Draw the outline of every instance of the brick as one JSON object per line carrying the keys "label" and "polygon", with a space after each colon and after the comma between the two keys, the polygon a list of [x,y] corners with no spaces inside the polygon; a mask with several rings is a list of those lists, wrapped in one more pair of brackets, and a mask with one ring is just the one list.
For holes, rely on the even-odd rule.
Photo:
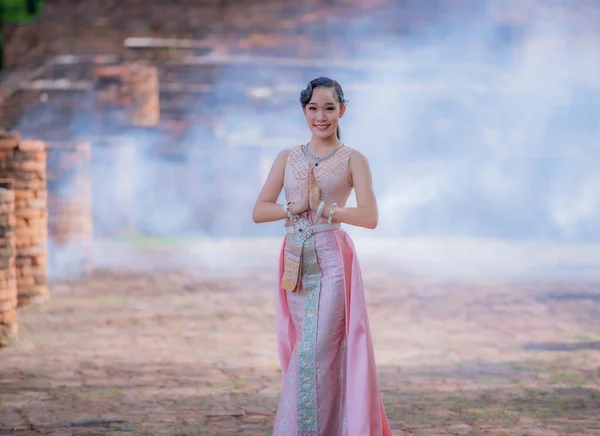
{"label": "brick", "polygon": [[0,324],[9,324],[14,323],[18,320],[18,315],[16,310],[11,310],[13,311],[1,312],[0,313]]}
{"label": "brick", "polygon": [[[0,230],[0,238],[6,239],[9,230],[11,239],[10,244],[0,240],[0,256],[0,265],[10,263],[15,270],[16,282],[16,292],[17,298],[22,292],[28,292],[28,301],[37,290],[44,296],[48,291],[34,285],[45,282],[46,270],[46,261],[47,231],[47,196],[39,192],[47,192],[46,171],[47,158],[45,142],[35,140],[22,140],[19,134],[4,132],[4,149],[11,152],[2,153],[0,163],[0,179],[10,179],[10,195],[4,195],[5,201],[0,198],[0,223],[5,223],[4,228]],[[14,256],[6,263],[9,255]],[[12,204],[8,199],[12,196]],[[7,147],[10,142],[12,148]]]}
{"label": "brick", "polygon": [[[17,297],[18,293],[15,277],[16,277],[16,258],[15,239],[16,235],[13,229],[13,221],[15,221],[15,199],[13,191],[5,188],[0,188],[0,240],[2,243],[0,245],[0,324],[7,324],[16,320]],[[3,329],[0,333],[0,342],[4,341],[6,335]]]}

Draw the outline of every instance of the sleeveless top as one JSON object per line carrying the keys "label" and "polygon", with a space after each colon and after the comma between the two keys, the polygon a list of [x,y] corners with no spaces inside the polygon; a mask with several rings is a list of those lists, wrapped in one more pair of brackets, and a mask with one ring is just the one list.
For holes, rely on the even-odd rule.
{"label": "sleeveless top", "polygon": [[[353,186],[349,166],[349,161],[354,149],[343,145],[329,158],[320,162],[317,168],[311,165],[312,160],[305,155],[301,145],[297,145],[290,148],[285,168],[284,179],[284,190],[286,201],[300,201],[303,187],[307,177],[308,170],[312,166],[317,183],[321,191],[321,199],[328,203],[336,202],[339,207],[344,207],[351,193]],[[328,222],[326,216],[317,217],[315,211],[307,211],[301,215],[308,219],[311,224],[319,224]],[[286,225],[290,224],[287,219]]]}

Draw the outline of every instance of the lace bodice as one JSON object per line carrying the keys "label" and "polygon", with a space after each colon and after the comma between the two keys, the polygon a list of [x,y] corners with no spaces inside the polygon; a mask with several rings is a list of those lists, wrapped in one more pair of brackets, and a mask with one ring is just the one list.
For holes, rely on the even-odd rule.
{"label": "lace bodice", "polygon": [[[329,202],[336,202],[339,207],[344,207],[352,191],[352,184],[349,167],[349,160],[354,149],[342,145],[332,156],[320,162],[318,166],[313,168],[317,182],[321,191],[322,200]],[[284,190],[286,201],[298,201],[301,196],[303,185],[307,177],[308,169],[311,164],[310,159],[306,157],[301,144],[291,148],[287,159],[284,177]],[[316,212],[307,212],[309,221],[314,224],[327,222],[327,217],[316,217]]]}

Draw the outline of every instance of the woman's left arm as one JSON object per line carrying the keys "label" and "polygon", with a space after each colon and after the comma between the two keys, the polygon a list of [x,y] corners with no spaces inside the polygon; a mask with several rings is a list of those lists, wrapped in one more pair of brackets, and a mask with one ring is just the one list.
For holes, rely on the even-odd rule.
{"label": "woman's left arm", "polygon": [[[361,153],[356,150],[354,150],[350,158],[349,165],[350,174],[352,179],[356,196],[357,207],[336,207],[333,222],[339,222],[371,229],[375,229],[378,223],[378,210],[377,203],[372,184],[372,176],[367,158]],[[322,215],[327,218],[330,212],[331,204],[327,203]]]}

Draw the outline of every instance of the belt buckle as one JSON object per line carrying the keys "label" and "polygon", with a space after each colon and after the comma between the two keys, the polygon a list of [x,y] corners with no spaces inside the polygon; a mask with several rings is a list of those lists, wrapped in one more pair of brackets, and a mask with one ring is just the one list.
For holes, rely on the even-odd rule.
{"label": "belt buckle", "polygon": [[294,225],[294,234],[296,239],[303,243],[312,236],[312,226],[308,220],[304,218],[300,218]]}

